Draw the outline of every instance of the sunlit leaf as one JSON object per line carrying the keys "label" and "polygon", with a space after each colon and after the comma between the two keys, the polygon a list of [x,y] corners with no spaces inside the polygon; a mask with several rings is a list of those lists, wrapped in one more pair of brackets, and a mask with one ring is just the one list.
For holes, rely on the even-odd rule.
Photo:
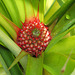
{"label": "sunlit leaf", "polygon": [[0,74],[3,75],[7,75],[4,69],[2,68],[4,67],[0,67]]}
{"label": "sunlit leaf", "polygon": [[44,0],[40,0],[39,3],[39,17],[40,21],[44,22]]}
{"label": "sunlit leaf", "polygon": [[71,74],[71,75],[75,75],[75,68],[72,73]]}
{"label": "sunlit leaf", "polygon": [[[49,19],[60,7],[59,2],[58,4],[57,0],[54,0],[52,3],[52,5],[48,10],[44,17],[44,21],[47,25],[47,22]],[[48,5],[47,4],[47,6],[48,6]]]}
{"label": "sunlit leaf", "polygon": [[48,66],[44,64],[43,66],[47,71],[53,75],[57,75],[57,74],[53,69]]}
{"label": "sunlit leaf", "polygon": [[48,10],[52,7],[55,1],[56,0],[44,0],[44,14],[46,14]]}
{"label": "sunlit leaf", "polygon": [[20,16],[18,11],[17,6],[14,0],[10,1],[12,0],[1,0],[6,7],[9,13],[11,18],[12,18],[12,21],[19,27],[21,27]]}
{"label": "sunlit leaf", "polygon": [[[17,30],[17,27],[15,27],[16,25],[13,23],[8,19],[0,13],[0,23],[6,29],[13,39],[16,40],[17,37],[17,34],[15,30]],[[16,29],[14,30],[14,28],[13,27],[15,27]],[[0,27],[1,28],[1,27]]]}
{"label": "sunlit leaf", "polygon": [[75,45],[74,47],[75,43],[75,36],[71,36],[73,37],[66,38],[61,40],[50,49],[50,52],[58,53],[65,54],[69,54],[72,49],[72,54],[75,54]]}
{"label": "sunlit leaf", "polygon": [[[57,75],[62,75],[62,71],[61,73],[62,68],[64,65],[68,57],[67,56],[55,53],[51,53],[47,55],[44,57],[44,64],[51,68],[52,70],[53,68],[54,73],[55,71]],[[75,65],[75,60],[74,60],[70,58],[67,64],[65,71],[64,70],[63,75],[70,75],[74,69]],[[46,68],[45,69],[49,72]]]}
{"label": "sunlit leaf", "polygon": [[43,74],[44,75],[51,75],[51,73],[49,73],[45,68]]}
{"label": "sunlit leaf", "polygon": [[33,20],[35,16],[33,8],[31,2],[31,0],[26,0],[24,1],[25,11],[25,20],[28,21]]}
{"label": "sunlit leaf", "polygon": [[[75,3],[74,3],[63,16],[55,26],[52,31],[52,35],[54,36],[59,33],[62,29],[65,30],[63,29],[67,29],[72,26],[75,22],[75,12],[74,7],[75,9]],[[67,14],[70,18],[71,19],[67,19],[66,16]],[[67,24],[68,24],[68,25],[67,26]]]}
{"label": "sunlit leaf", "polygon": [[7,10],[1,1],[1,0],[0,1],[0,13],[1,13],[5,16],[9,18],[10,18],[9,13],[8,14]]}
{"label": "sunlit leaf", "polygon": [[35,14],[35,18],[37,15],[38,8],[39,2],[39,0],[31,0],[31,1],[33,8]]}
{"label": "sunlit leaf", "polygon": [[18,9],[19,15],[20,15],[20,19],[24,24],[25,18],[25,14],[24,1],[22,0],[14,0]]}
{"label": "sunlit leaf", "polygon": [[[68,0],[60,7],[59,3],[57,4],[56,3],[55,9],[58,4],[59,5],[59,9],[58,9],[55,11],[54,9],[55,13],[53,15],[51,10],[51,12],[49,12],[52,14],[51,17],[49,19],[50,14],[46,14],[48,15],[46,16],[45,17],[45,23],[49,25],[51,25],[56,18],[60,19],[63,15],[73,3],[75,1],[73,0]],[[47,16],[49,18],[46,20]]]}

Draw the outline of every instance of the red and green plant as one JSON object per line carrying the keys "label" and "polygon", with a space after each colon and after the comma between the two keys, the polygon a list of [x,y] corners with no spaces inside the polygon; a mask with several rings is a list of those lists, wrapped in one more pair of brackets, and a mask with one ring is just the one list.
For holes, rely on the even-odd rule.
{"label": "red and green plant", "polygon": [[[75,69],[75,30],[75,7],[75,1],[73,0],[0,0],[0,74],[3,75],[42,75],[74,75]],[[19,62],[19,63],[16,62],[20,61]]]}

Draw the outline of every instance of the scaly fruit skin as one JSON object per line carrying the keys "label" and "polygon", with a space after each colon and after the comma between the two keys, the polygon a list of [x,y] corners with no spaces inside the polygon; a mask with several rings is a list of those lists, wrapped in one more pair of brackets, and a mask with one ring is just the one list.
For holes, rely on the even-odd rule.
{"label": "scaly fruit skin", "polygon": [[22,27],[23,28],[19,30],[17,37],[17,43],[22,49],[23,50],[31,54],[32,56],[37,57],[45,50],[47,46],[51,39],[51,36],[49,30],[48,32],[48,28],[43,24],[45,23],[40,22],[40,20],[36,18],[35,17],[34,21],[29,21],[29,23],[26,23],[26,20]]}

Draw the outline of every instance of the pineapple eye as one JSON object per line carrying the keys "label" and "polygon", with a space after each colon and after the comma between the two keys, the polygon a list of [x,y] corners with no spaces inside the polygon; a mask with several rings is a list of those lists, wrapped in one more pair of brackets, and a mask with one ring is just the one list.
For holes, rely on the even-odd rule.
{"label": "pineapple eye", "polygon": [[40,31],[39,30],[35,28],[35,29],[32,31],[33,35],[38,37],[40,35]]}

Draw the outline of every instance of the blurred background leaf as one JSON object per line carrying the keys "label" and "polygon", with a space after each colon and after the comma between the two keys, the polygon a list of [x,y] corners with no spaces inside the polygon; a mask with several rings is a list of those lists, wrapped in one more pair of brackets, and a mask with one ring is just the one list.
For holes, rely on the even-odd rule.
{"label": "blurred background leaf", "polygon": [[[10,71],[11,74],[9,74],[8,67],[10,66],[14,59],[14,57],[11,52],[7,49],[0,45],[0,52],[1,56],[0,57],[1,57],[0,61],[3,66],[5,70],[8,75],[20,75],[18,74],[22,75],[22,72],[18,64],[13,67]],[[7,66],[7,67],[6,68],[6,66]]]}
{"label": "blurred background leaf", "polygon": [[[57,53],[53,53],[55,52],[51,53],[47,55],[45,55],[44,60],[44,64],[51,68],[57,75],[61,75],[62,74],[61,70],[65,63],[68,57],[64,55]],[[75,67],[75,60],[74,60],[70,58],[67,64],[65,71],[64,71],[63,75],[70,75],[74,69]],[[48,68],[45,68],[47,71],[51,73],[51,72],[46,69]]]}

